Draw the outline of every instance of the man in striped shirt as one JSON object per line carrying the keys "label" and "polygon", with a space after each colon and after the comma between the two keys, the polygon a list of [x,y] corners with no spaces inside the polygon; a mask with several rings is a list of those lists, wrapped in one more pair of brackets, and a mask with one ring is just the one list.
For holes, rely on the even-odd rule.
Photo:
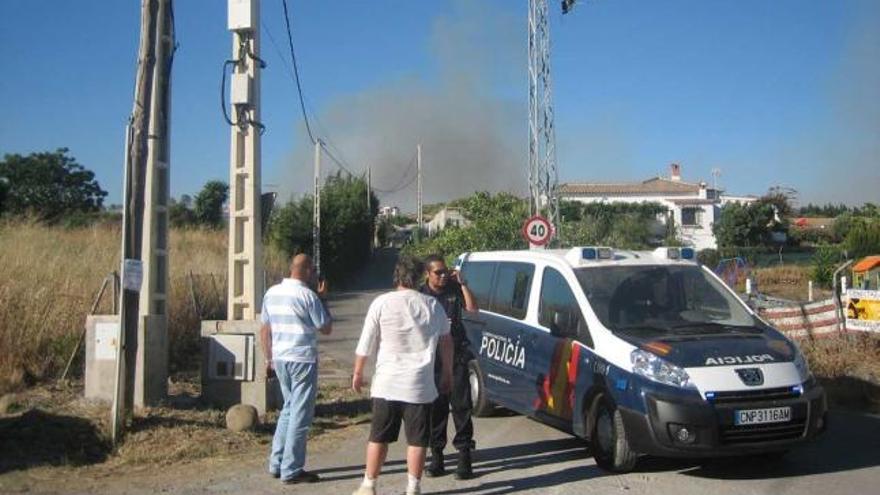
{"label": "man in striped shirt", "polygon": [[285,483],[310,483],[319,481],[318,475],[304,470],[306,451],[307,434],[313,419],[317,387],[317,333],[330,334],[332,330],[330,317],[321,299],[326,293],[326,287],[323,282],[318,284],[317,293],[309,287],[314,269],[311,258],[303,253],[292,258],[290,276],[268,290],[263,299],[261,319],[261,341],[270,376],[273,368],[281,387],[284,403],[279,416],[269,458],[269,473]]}

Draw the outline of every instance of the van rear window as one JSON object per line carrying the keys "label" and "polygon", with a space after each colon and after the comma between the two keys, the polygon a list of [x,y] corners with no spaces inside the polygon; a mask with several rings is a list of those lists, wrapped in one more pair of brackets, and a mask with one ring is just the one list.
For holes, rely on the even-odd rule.
{"label": "van rear window", "polygon": [[462,274],[469,288],[476,299],[478,307],[489,309],[489,301],[496,262],[466,262],[462,268]]}
{"label": "van rear window", "polygon": [[500,262],[498,266],[493,287],[491,303],[489,309],[494,312],[522,320],[526,316],[528,300],[535,269],[534,265],[527,263]]}

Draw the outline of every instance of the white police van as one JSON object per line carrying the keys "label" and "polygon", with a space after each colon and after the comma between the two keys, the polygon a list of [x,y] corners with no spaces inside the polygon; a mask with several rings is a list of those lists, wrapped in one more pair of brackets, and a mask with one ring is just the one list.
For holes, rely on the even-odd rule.
{"label": "white police van", "polygon": [[474,356],[469,368],[474,413],[484,416],[497,404],[588,440],[598,466],[617,472],[633,470],[639,454],[692,457],[759,454],[777,455],[826,429],[826,394],[813,378],[801,353],[793,343],[761,319],[709,270],[696,264],[692,248],[660,248],[642,253],[601,247],[583,247],[567,250],[480,252],[463,254],[456,262],[480,306],[479,313],[465,314],[464,323]]}

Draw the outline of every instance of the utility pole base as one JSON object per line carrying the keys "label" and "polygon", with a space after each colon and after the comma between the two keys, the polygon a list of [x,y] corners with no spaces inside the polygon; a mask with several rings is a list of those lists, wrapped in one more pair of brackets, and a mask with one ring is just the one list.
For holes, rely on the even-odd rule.
{"label": "utility pole base", "polygon": [[266,374],[266,364],[261,349],[259,321],[235,320],[233,321],[202,321],[201,332],[202,368],[201,372],[202,394],[201,398],[204,403],[216,407],[227,408],[237,404],[253,405],[261,416],[269,410],[278,409],[284,404],[277,378],[268,378]]}

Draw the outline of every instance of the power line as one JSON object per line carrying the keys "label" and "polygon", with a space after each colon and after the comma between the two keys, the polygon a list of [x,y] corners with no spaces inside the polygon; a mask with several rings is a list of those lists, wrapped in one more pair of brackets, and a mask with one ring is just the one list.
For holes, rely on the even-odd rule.
{"label": "power line", "polygon": [[409,181],[404,184],[407,180],[407,176],[413,171],[416,164],[417,153],[414,153],[411,158],[399,181],[393,186],[386,190],[374,187],[375,190],[385,193],[392,193],[400,191],[408,187],[411,185],[416,176],[414,175]]}
{"label": "power line", "polygon": [[313,144],[317,142],[312,132],[305,106],[303,98],[303,94],[293,42],[292,32],[290,24],[287,0],[282,0],[287,35],[290,53],[293,66],[294,76],[296,84],[302,115],[309,138]]}

